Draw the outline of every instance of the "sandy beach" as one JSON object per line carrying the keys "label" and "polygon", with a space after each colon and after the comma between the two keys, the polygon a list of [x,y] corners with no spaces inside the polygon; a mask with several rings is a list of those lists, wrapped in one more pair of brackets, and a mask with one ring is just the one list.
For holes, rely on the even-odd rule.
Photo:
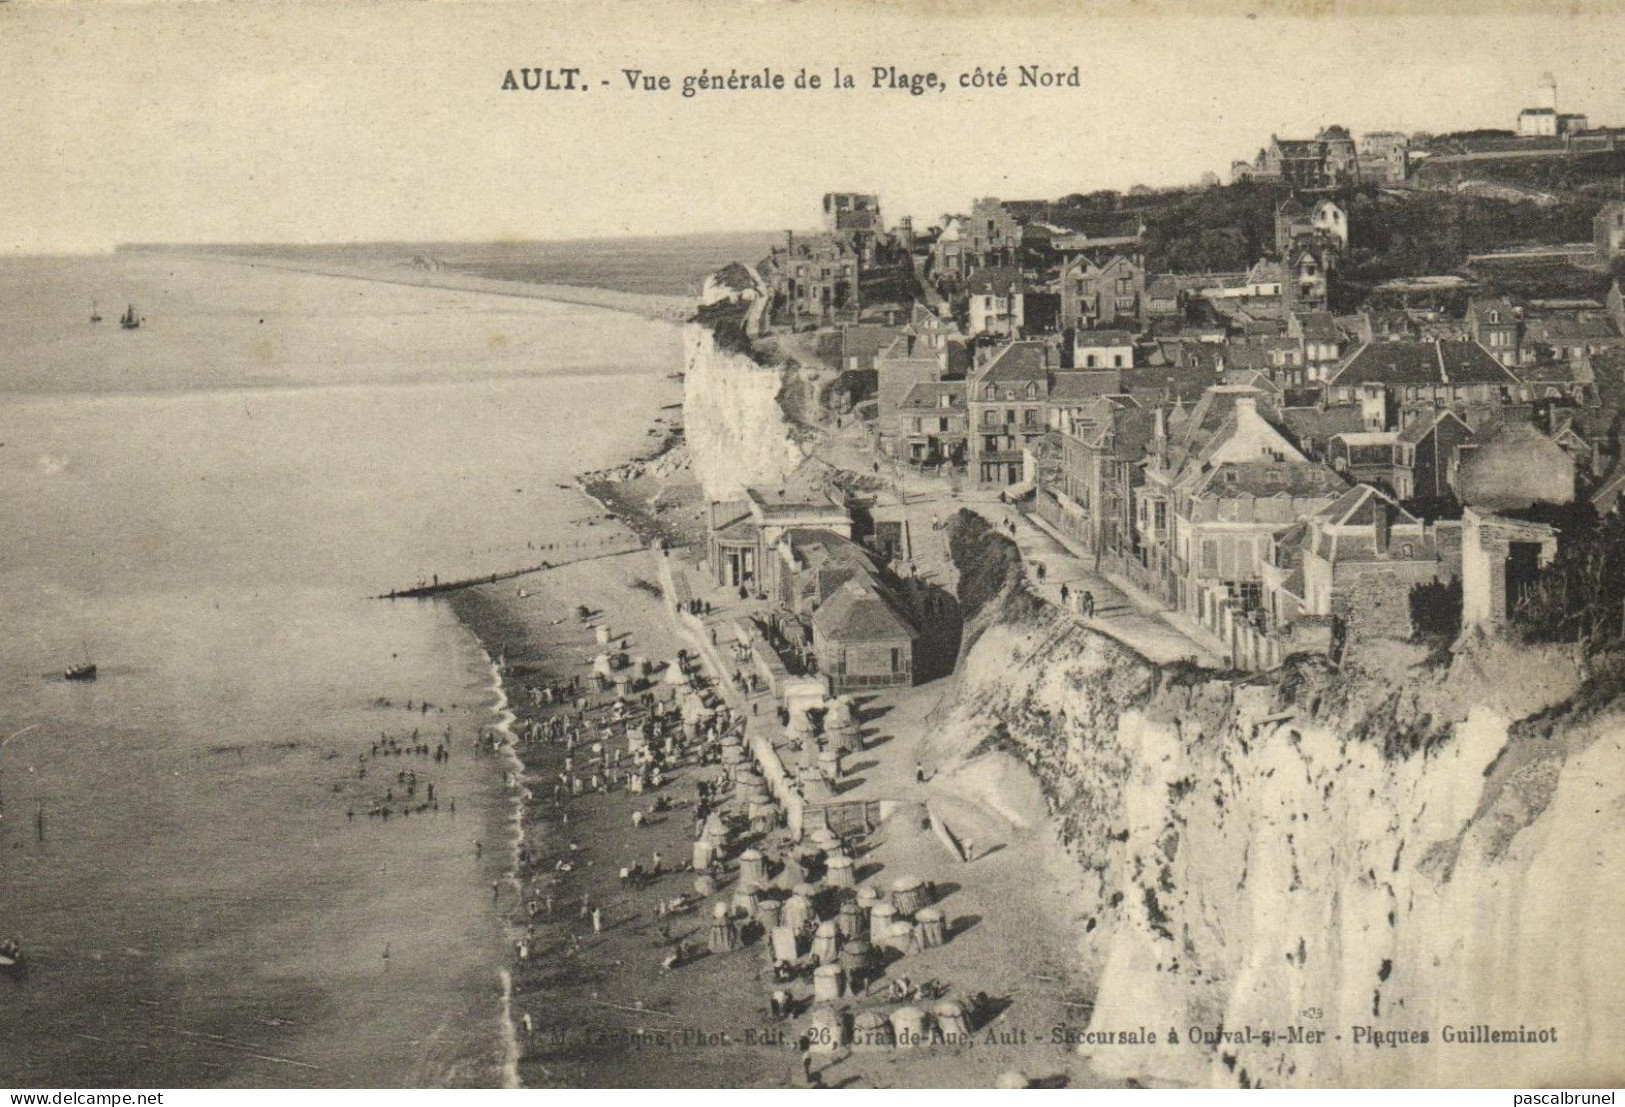
{"label": "sandy beach", "polygon": [[[806,1086],[797,1040],[808,1026],[813,989],[807,976],[776,984],[767,936],[740,919],[743,948],[722,954],[705,951],[714,906],[732,903],[742,849],[785,860],[797,851],[786,830],[736,836],[724,850],[714,895],[697,895],[692,860],[698,782],[715,780],[720,767],[681,755],[660,789],[634,794],[622,783],[606,791],[553,795],[568,754],[562,745],[522,739],[531,727],[576,710],[534,703],[533,690],[588,681],[595,656],[606,648],[655,665],[653,693],[666,698],[661,668],[683,650],[700,662],[701,683],[724,677],[715,692],[755,732],[783,741],[770,696],[745,696],[733,687],[707,632],[732,618],[723,594],[703,591],[689,547],[599,558],[453,594],[453,607],[501,666],[521,775],[509,786],[521,814],[511,883],[500,890],[514,945],[509,960],[519,1079],[526,1086]],[[1089,988],[1066,972],[1086,927],[1065,905],[1080,876],[1057,842],[1035,795],[1019,814],[981,801],[977,780],[916,778],[916,768],[931,758],[929,716],[953,686],[952,677],[859,702],[860,743],[842,799],[871,800],[893,814],[870,832],[847,840],[858,883],[885,894],[900,875],[933,885],[948,940],[892,959],[863,993],[840,998],[844,1019],[906,1005],[892,990],[906,981],[978,1010],[969,1041],[870,1051],[847,1046],[811,1054],[816,1081],[825,1086],[988,1086],[1010,1069],[1051,1085],[1092,1083],[1065,1038],[1087,1024]],[[691,541],[694,523],[684,511],[648,509],[651,500],[681,501],[698,493],[682,475],[585,485],[628,518],[643,537]],[[707,619],[679,618],[661,582],[661,560],[714,605]],[[950,855],[924,820],[927,803],[976,845],[971,863]],[[568,774],[591,781],[590,740],[584,734]],[[663,874],[640,884],[621,879],[623,867],[651,868],[658,855]],[[776,1020],[769,1009],[774,989],[788,989],[795,1014]],[[675,941],[700,951],[674,968],[662,966]],[[612,692],[586,696],[587,717],[602,720]],[[842,896],[825,891],[816,902],[822,918],[833,920]],[[663,918],[658,906],[679,896],[689,901],[681,913]],[[932,1010],[939,998],[915,994],[905,1001]],[[605,520],[606,540],[626,523]],[[583,904],[602,912],[597,930]],[[608,627],[609,647],[596,638],[599,626]]]}

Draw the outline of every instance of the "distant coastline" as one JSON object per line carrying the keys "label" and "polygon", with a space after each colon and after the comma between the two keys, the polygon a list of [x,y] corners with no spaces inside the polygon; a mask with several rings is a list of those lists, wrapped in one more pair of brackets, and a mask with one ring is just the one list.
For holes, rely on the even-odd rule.
{"label": "distant coastline", "polygon": [[443,289],[578,304],[631,314],[657,321],[680,323],[686,321],[695,311],[694,297],[630,292],[584,285],[497,280],[446,269],[415,269],[407,267],[351,265],[312,259],[241,255],[202,250],[194,252],[175,250],[169,252],[197,259],[253,267],[272,268],[335,277],[417,287]]}

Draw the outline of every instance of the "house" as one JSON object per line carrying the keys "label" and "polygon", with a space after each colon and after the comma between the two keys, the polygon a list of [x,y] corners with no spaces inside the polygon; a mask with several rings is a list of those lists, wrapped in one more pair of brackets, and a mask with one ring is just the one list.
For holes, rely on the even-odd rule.
{"label": "house", "polygon": [[1515,374],[1476,341],[1427,341],[1367,341],[1344,360],[1326,381],[1328,403],[1359,403],[1367,410],[1367,429],[1384,430],[1395,428],[1398,408],[1406,401],[1429,401],[1440,404],[1511,402],[1522,383]]}
{"label": "house", "polygon": [[1336,264],[1336,252],[1318,240],[1298,240],[1283,255],[1284,280],[1283,285],[1285,302],[1289,311],[1324,311],[1327,307],[1331,274]]}
{"label": "house", "polygon": [[1575,500],[1575,463],[1564,449],[1529,423],[1506,421],[1462,450],[1454,489],[1462,504],[1498,513],[1523,509],[1536,504],[1568,504]]}
{"label": "house", "polygon": [[891,452],[892,436],[902,401],[916,384],[941,381],[953,375],[953,355],[950,340],[956,331],[951,325],[922,304],[914,303],[910,320],[893,342],[875,355],[877,414],[883,452]]}
{"label": "house", "polygon": [[850,540],[853,524],[846,508],[824,499],[788,499],[784,491],[769,492],[747,487],[744,500],[710,503],[706,556],[715,582],[722,587],[743,588],[768,595],[781,594],[774,551],[786,532],[796,529],[820,529]]}
{"label": "house", "polygon": [[963,465],[965,458],[969,419],[966,398],[967,383],[963,381],[920,382],[912,387],[899,406],[894,441],[899,444],[898,454],[913,463],[923,465]]}
{"label": "house", "polygon": [[929,264],[929,276],[938,279],[958,279],[963,277],[971,266],[967,262],[966,219],[962,216],[946,216],[931,249]]}
{"label": "house", "polygon": [[970,418],[968,465],[970,472],[983,484],[1014,485],[1023,478],[1022,447],[1027,440],[1042,435],[1047,429],[1047,406],[1052,374],[1058,362],[1051,344],[1043,341],[1025,340],[1006,344],[970,374],[966,399]]}
{"label": "house", "polygon": [[875,554],[856,542],[833,531],[820,528],[789,528],[784,531],[770,551],[776,562],[771,573],[772,589],[768,593],[781,608],[800,616],[812,616],[845,582],[857,578],[880,580],[880,567]]}
{"label": "house", "polygon": [[1440,501],[1452,495],[1450,479],[1455,470],[1459,448],[1473,440],[1473,433],[1465,421],[1453,411],[1443,410],[1423,418],[1414,418],[1397,434],[1393,450],[1393,470],[1390,482],[1396,496],[1403,501]]}
{"label": "house", "polygon": [[884,231],[878,195],[858,193],[825,193],[822,206],[825,232],[853,252],[863,266],[874,265],[876,250]]}
{"label": "house", "polygon": [[1056,527],[1094,550],[1128,555],[1133,552],[1135,489],[1144,482],[1142,460],[1154,433],[1165,417],[1162,407],[1147,410],[1122,397],[1101,397],[1066,415],[1058,433],[1060,455],[1055,480],[1042,483],[1037,509]]}
{"label": "house", "polygon": [[1547,315],[1531,316],[1526,323],[1523,344],[1525,364],[1542,361],[1566,361],[1575,362],[1607,350],[1625,348],[1625,338],[1605,314],[1583,312],[1560,312]]}
{"label": "house", "polygon": [[967,313],[967,332],[972,336],[987,335],[1006,338],[1021,337],[1025,326],[1024,303],[1025,279],[1019,270],[1007,267],[979,268],[967,281],[968,304]]}
{"label": "house", "polygon": [[1078,370],[1114,369],[1119,370],[1133,368],[1135,363],[1135,342],[1132,333],[1116,330],[1092,330],[1080,329],[1075,332],[1073,343],[1073,367]]}
{"label": "house", "polygon": [[1354,481],[1362,483],[1388,485],[1393,473],[1395,448],[1399,431],[1361,431],[1335,434],[1330,440],[1327,461],[1335,471]]}
{"label": "house", "polygon": [[790,233],[784,246],[775,248],[761,266],[773,275],[769,279],[794,317],[809,316],[816,320],[828,319],[840,313],[855,317],[859,306],[859,254],[842,240],[827,235],[799,241]]}
{"label": "house", "polygon": [[1625,201],[1615,201],[1607,202],[1593,219],[1594,240],[1598,263],[1609,266],[1615,260],[1625,256]]}
{"label": "house", "polygon": [[1540,570],[1556,557],[1557,534],[1552,525],[1503,516],[1484,508],[1468,506],[1462,514],[1462,622],[1464,631],[1475,629],[1492,634],[1507,624],[1524,592],[1538,580]]}
{"label": "house", "polygon": [[1132,398],[1124,395],[1123,374],[1118,370],[1058,370],[1051,375],[1051,384],[1047,405],[1046,425],[1052,429],[1065,429],[1070,418],[1081,413],[1102,397],[1114,397],[1125,403],[1138,405]]}
{"label": "house", "polygon": [[1506,297],[1470,299],[1466,314],[1466,330],[1470,338],[1490,351],[1493,356],[1504,365],[1515,366],[1522,360],[1523,330],[1523,310]]}
{"label": "house", "polygon": [[1019,267],[1022,260],[1023,224],[1009,207],[996,198],[984,198],[974,201],[971,212],[962,225],[961,236],[967,272],[989,267]]}
{"label": "house", "polygon": [[1347,340],[1331,313],[1315,310],[1295,310],[1288,315],[1285,335],[1297,343],[1306,382],[1322,381],[1341,359]]}
{"label": "house", "polygon": [[883,585],[871,578],[856,576],[842,584],[812,615],[813,651],[833,696],[868,688],[906,686],[913,682],[915,646],[919,635],[911,622],[901,613]]}
{"label": "house", "polygon": [[1128,326],[1138,330],[1144,323],[1148,313],[1145,269],[1139,256],[1113,252],[1105,255],[1082,253],[1069,258],[1060,270],[1061,322],[1063,327],[1080,328],[1112,328]]}
{"label": "house", "polygon": [[[1224,596],[1247,611],[1259,607],[1262,597],[1260,568],[1273,536],[1305,515],[1332,502],[1347,486],[1334,471],[1306,457],[1261,410],[1256,390],[1217,387],[1209,390],[1177,430],[1154,436],[1135,515],[1141,563],[1170,577],[1177,606],[1203,620],[1211,619],[1215,604]],[[1159,533],[1156,519],[1167,519],[1167,532]]]}
{"label": "house", "polygon": [[1456,577],[1461,572],[1457,524],[1430,525],[1408,512],[1392,497],[1371,485],[1358,484],[1277,538],[1278,546],[1295,548],[1271,557],[1264,570],[1265,607],[1273,619],[1288,621],[1305,616],[1335,617],[1352,635],[1408,639],[1414,631],[1410,601],[1414,587]]}
{"label": "house", "polygon": [[1147,312],[1149,316],[1159,319],[1177,318],[1181,313],[1181,297],[1179,281],[1172,274],[1163,274],[1150,281],[1147,288]]}
{"label": "house", "polygon": [[1402,183],[1407,179],[1409,168],[1409,138],[1403,132],[1369,132],[1361,135],[1357,145],[1357,151],[1360,175],[1362,179],[1379,183],[1394,184]]}
{"label": "house", "polygon": [[1330,199],[1320,199],[1311,206],[1303,205],[1295,196],[1289,198],[1277,207],[1275,218],[1276,253],[1284,254],[1298,241],[1306,238],[1331,246],[1339,252],[1346,251],[1349,231],[1347,215],[1343,208]]}

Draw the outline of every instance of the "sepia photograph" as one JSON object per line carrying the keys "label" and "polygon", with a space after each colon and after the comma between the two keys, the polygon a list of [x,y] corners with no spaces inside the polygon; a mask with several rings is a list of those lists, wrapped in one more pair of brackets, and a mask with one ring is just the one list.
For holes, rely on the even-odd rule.
{"label": "sepia photograph", "polygon": [[1612,1104],[1625,1071],[1625,5],[1524,3],[832,0],[317,0],[280,3],[0,0],[0,1087],[7,1105],[155,1107],[290,1088],[350,1099],[410,1088],[454,1104],[481,1090],[728,1089],[1065,1089],[1184,1098],[1216,1089],[1469,1089],[1517,1104]]}

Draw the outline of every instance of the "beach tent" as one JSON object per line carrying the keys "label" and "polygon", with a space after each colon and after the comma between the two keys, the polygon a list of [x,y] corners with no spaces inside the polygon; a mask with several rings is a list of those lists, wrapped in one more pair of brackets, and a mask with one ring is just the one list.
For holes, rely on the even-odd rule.
{"label": "beach tent", "polygon": [[711,840],[702,837],[693,844],[692,866],[696,872],[703,872],[711,867],[715,853],[715,846]]}
{"label": "beach tent", "polygon": [[840,962],[846,970],[849,989],[854,996],[859,995],[868,983],[874,955],[872,946],[865,939],[855,938],[843,945],[840,954]]}
{"label": "beach tent", "polygon": [[756,919],[767,933],[771,933],[781,925],[781,901],[764,897],[758,901],[756,908]]}
{"label": "beach tent", "polygon": [[797,929],[789,925],[779,925],[770,931],[774,962],[795,963],[799,956],[797,949]]}
{"label": "beach tent", "polygon": [[823,963],[813,973],[814,1001],[834,1003],[846,993],[844,969],[837,963]]}
{"label": "beach tent", "polygon": [[971,1041],[971,1028],[963,1007],[958,1001],[944,1000],[937,1004],[933,1012],[939,1031],[949,1043],[962,1044]]}
{"label": "beach tent", "polygon": [[927,1043],[927,1016],[920,1008],[910,1005],[896,1008],[891,1014],[890,1019],[893,1028],[895,1044],[900,1048],[920,1046]]}
{"label": "beach tent", "polygon": [[918,877],[904,876],[892,882],[892,902],[899,915],[908,916],[929,905],[929,894],[923,882]]}
{"label": "beach tent", "polygon": [[935,948],[945,944],[946,938],[944,917],[941,911],[934,907],[926,907],[916,913],[916,939],[921,949]]}
{"label": "beach tent", "polygon": [[852,1047],[855,1051],[889,1050],[894,1046],[894,1032],[891,1023],[883,1012],[875,1010],[857,1012],[853,1018]]}
{"label": "beach tent", "polygon": [[794,894],[785,902],[781,917],[785,925],[797,933],[804,932],[810,928],[816,916],[811,903],[804,895]]}
{"label": "beach tent", "polygon": [[766,885],[768,881],[766,860],[760,852],[754,849],[748,849],[739,855],[739,879],[742,884]]}
{"label": "beach tent", "polygon": [[817,926],[811,946],[811,954],[816,957],[821,964],[827,965],[838,960],[840,944],[838,928],[833,921],[824,921]]}
{"label": "beach tent", "polygon": [[841,1012],[830,1006],[821,1005],[813,1008],[804,1027],[804,1033],[808,1037],[812,1051],[822,1053],[833,1053],[848,1044],[845,1020]]}
{"label": "beach tent", "polygon": [[825,886],[835,889],[851,889],[855,883],[854,864],[853,859],[843,854],[837,853],[827,858],[825,873]]}
{"label": "beach tent", "polygon": [[733,914],[746,918],[751,918],[755,917],[759,901],[759,887],[755,884],[741,881],[735,888],[732,899]]}
{"label": "beach tent", "polygon": [[728,914],[728,905],[719,903],[711,924],[708,946],[712,953],[725,953],[732,952],[740,948],[741,943],[738,929],[733,920]]}
{"label": "beach tent", "polygon": [[849,940],[868,937],[869,921],[867,913],[857,901],[849,898],[841,903],[835,923],[842,937]]}

